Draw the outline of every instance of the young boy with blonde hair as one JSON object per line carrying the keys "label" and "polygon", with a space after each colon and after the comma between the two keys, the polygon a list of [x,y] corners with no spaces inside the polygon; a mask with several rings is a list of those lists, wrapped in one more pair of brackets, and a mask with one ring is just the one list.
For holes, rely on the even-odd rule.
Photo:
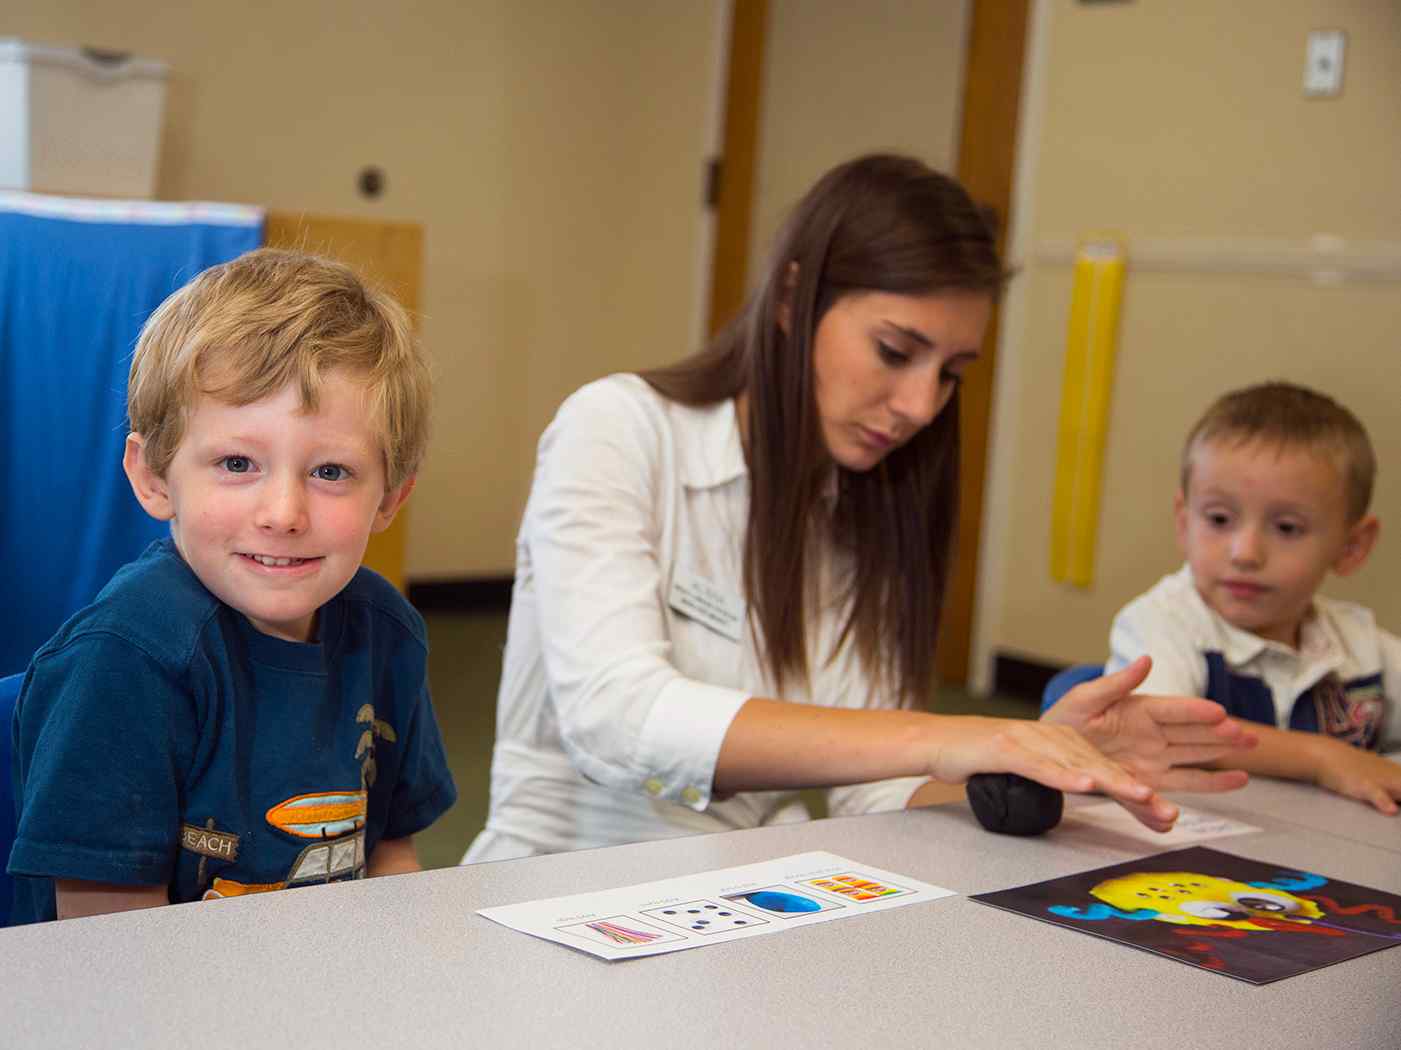
{"label": "young boy with blonde hair", "polygon": [[1228,393],[1210,407],[1186,438],[1175,505],[1176,531],[1187,564],[1121,610],[1111,627],[1109,671],[1147,652],[1154,661],[1141,692],[1203,696],[1221,703],[1234,716],[1263,724],[1256,748],[1233,757],[1229,765],[1255,773],[1308,781],[1395,815],[1401,797],[1401,766],[1375,753],[1398,733],[1397,701],[1401,696],[1401,639],[1378,627],[1369,609],[1327,598],[1316,593],[1330,571],[1344,577],[1361,569],[1378,538],[1379,520],[1368,512],[1376,466],[1368,434],[1352,413],[1325,396],[1293,384],[1271,382]]}
{"label": "young boy with blonde hair", "polygon": [[393,586],[360,565],[370,534],[386,528],[411,491],[426,444],[430,393],[427,366],[403,309],[340,264],[297,252],[262,249],[206,271],[165,301],[143,328],[130,369],[124,470],[145,511],[170,523],[170,534],[117,573],[91,605],[74,615],[32,659],[14,719],[20,824],[9,867],[17,882],[14,923],[122,910],[418,869],[412,838],[449,808],[456,796],[427,689],[425,624]]}

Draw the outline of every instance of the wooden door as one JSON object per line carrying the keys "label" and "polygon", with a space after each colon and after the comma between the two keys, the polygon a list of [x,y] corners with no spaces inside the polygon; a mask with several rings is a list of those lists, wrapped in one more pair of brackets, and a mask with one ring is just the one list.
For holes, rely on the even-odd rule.
{"label": "wooden door", "polygon": [[710,200],[715,212],[715,236],[711,267],[707,331],[712,336],[739,311],[745,300],[758,140],[765,33],[768,20],[768,0],[733,0],[725,73],[726,89],[723,123],[723,154],[717,167],[719,183]]}
{"label": "wooden door", "polygon": [[[972,0],[965,72],[957,177],[976,200],[993,208],[999,221],[998,249],[1005,256],[1010,223],[1016,140],[1030,0]],[[985,365],[973,370],[960,391],[961,473],[958,552],[946,599],[936,658],[939,679],[960,686],[968,681],[988,454],[989,427],[1000,313],[995,311],[983,345]]]}
{"label": "wooden door", "polygon": [[[295,248],[334,258],[354,267],[371,281],[388,291],[407,309],[417,329],[423,262],[423,228],[415,224],[323,217],[292,213],[270,212],[266,216],[265,241],[267,246]],[[387,530],[372,536],[363,562],[404,591],[407,516],[412,504],[411,499]]]}

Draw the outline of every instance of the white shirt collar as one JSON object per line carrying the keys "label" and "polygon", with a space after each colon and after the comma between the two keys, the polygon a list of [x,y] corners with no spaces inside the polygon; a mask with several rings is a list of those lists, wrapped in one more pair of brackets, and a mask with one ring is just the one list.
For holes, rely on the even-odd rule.
{"label": "white shirt collar", "polygon": [[1240,667],[1250,662],[1269,649],[1299,661],[1301,665],[1313,662],[1324,664],[1339,662],[1344,647],[1328,617],[1320,616],[1316,601],[1312,604],[1300,630],[1300,646],[1298,650],[1232,625],[1207,605],[1196,588],[1189,565],[1184,565],[1181,571],[1189,587],[1192,599],[1199,603],[1219,629],[1223,656],[1230,666]]}
{"label": "white shirt collar", "polygon": [[678,473],[683,484],[690,488],[718,487],[748,474],[737,418],[735,402],[732,398],[712,405],[692,406],[673,403],[672,411],[688,416],[688,424],[678,429],[683,438],[678,443]]}

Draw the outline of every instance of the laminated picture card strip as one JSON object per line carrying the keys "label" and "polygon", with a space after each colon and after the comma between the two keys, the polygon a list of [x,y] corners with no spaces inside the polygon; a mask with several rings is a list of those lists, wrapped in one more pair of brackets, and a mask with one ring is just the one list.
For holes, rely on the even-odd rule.
{"label": "laminated picture card strip", "polygon": [[612,960],[671,952],[734,940],[783,932],[794,928],[952,896],[953,891],[829,853],[813,852],[752,864],[630,886],[479,910],[478,914],[511,929]]}

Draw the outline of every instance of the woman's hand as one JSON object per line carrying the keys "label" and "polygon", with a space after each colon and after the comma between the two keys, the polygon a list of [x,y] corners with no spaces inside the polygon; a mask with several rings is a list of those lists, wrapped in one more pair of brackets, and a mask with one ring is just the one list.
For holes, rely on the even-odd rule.
{"label": "woman's hand", "polygon": [[1120,671],[1078,685],[1042,716],[1040,721],[1074,727],[1105,754],[1155,789],[1174,791],[1217,792],[1241,788],[1249,777],[1243,770],[1209,770],[1201,767],[1255,746],[1257,737],[1215,702],[1193,697],[1133,695],[1132,690],[1146,678],[1152,662],[1145,654]]}
{"label": "woman's hand", "polygon": [[957,716],[941,720],[929,776],[944,782],[962,782],[975,773],[1015,773],[1056,789],[1073,793],[1102,792],[1118,801],[1146,826],[1159,831],[1169,830],[1177,818],[1178,809],[1116,761],[1105,755],[1069,725],[1044,722]]}

